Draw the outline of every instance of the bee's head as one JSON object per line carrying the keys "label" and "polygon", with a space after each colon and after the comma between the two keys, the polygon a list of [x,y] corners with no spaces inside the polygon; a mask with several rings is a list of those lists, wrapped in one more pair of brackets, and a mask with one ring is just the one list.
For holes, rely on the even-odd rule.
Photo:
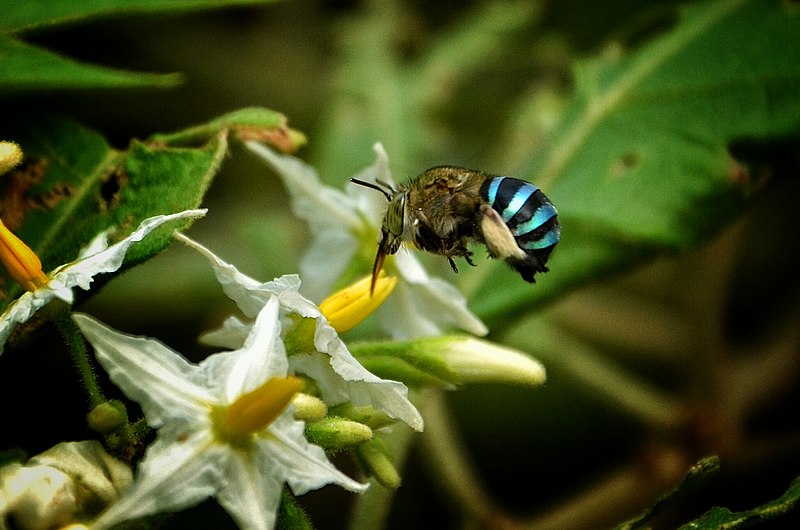
{"label": "bee's head", "polygon": [[401,238],[405,221],[405,208],[407,192],[397,190],[387,183],[380,181],[375,184],[351,178],[351,182],[379,191],[385,196],[389,203],[381,228],[381,237],[373,266],[372,277],[371,294],[374,290],[375,284],[386,256],[395,254],[402,242]]}

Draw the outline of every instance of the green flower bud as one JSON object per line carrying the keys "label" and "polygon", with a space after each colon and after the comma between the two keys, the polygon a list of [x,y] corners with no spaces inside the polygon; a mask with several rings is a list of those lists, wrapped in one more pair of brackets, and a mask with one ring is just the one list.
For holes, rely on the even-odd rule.
{"label": "green flower bud", "polygon": [[309,441],[322,447],[327,450],[338,450],[348,448],[372,439],[373,431],[367,426],[358,422],[337,417],[329,417],[320,421],[307,424],[306,429],[306,436]]}
{"label": "green flower bud", "polygon": [[356,457],[366,473],[372,476],[383,486],[390,489],[397,489],[401,484],[402,480],[392,460],[392,456],[385,442],[380,437],[376,437],[371,440],[358,445],[355,450]]}
{"label": "green flower bud", "polygon": [[536,360],[520,351],[469,336],[445,336],[402,342],[363,343],[351,345],[351,352],[368,370],[382,378],[400,380],[408,385],[421,387],[430,386],[445,388],[468,383],[508,383],[534,386],[544,383],[546,376],[544,367]]}
{"label": "green flower bud", "polygon": [[294,406],[294,418],[307,422],[314,422],[322,420],[328,413],[327,405],[320,399],[314,396],[301,392],[296,394],[292,402]]}
{"label": "green flower bud", "polygon": [[97,432],[105,434],[115,430],[127,422],[127,413],[124,404],[116,400],[112,401],[107,401],[93,408],[87,415],[87,421],[89,428]]}

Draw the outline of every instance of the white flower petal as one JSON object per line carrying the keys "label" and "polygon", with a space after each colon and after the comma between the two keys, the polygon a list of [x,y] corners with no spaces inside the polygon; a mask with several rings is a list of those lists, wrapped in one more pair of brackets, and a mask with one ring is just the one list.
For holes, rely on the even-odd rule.
{"label": "white flower petal", "polygon": [[225,486],[216,493],[218,503],[231,515],[240,530],[259,530],[274,528],[283,488],[284,475],[273,460],[274,456],[259,448],[252,453],[252,457],[246,461],[236,454],[228,454],[224,464]]}
{"label": "white flower petal", "polygon": [[281,327],[279,319],[279,305],[277,299],[271,298],[259,314],[247,338],[238,355],[226,357],[236,360],[231,366],[226,383],[226,398],[231,402],[244,394],[256,389],[271,377],[278,376],[285,376],[288,369],[288,363],[281,336]]}
{"label": "white flower petal", "polygon": [[378,317],[387,331],[396,339],[409,339],[441,335],[454,326],[476,335],[482,336],[488,334],[488,328],[468,309],[466,299],[453,285],[439,278],[429,276],[416,258],[406,251],[395,254],[395,267],[404,281],[400,282],[392,295],[377,312]]}
{"label": "white flower petal", "polygon": [[416,430],[422,431],[424,423],[422,418],[415,406],[408,399],[408,389],[403,383],[379,378],[367,370],[354,358],[336,332],[320,314],[317,320],[317,327],[315,335],[315,345],[318,351],[330,355],[330,366],[346,383],[350,400],[356,405],[370,405],[396,419],[403,421]]}
{"label": "white flower petal", "polygon": [[141,405],[150,425],[156,428],[171,420],[184,421],[188,418],[204,417],[216,397],[198,382],[198,366],[192,364],[163,344],[153,339],[123,334],[83,314],[75,313],[72,317],[95,349],[95,355],[112,380],[128,397]]}
{"label": "white flower petal", "polygon": [[95,254],[84,257],[62,267],[50,275],[51,281],[59,282],[68,288],[75,287],[88,290],[93,279],[97,274],[112,272],[119,269],[130,246],[134,243],[140,241],[158,227],[168,222],[183,219],[199,218],[206,214],[206,210],[189,210],[173,214],[155,216],[144,220],[134,232],[124,239],[106,248]]}
{"label": "white flower petal", "polygon": [[292,156],[279,154],[264,145],[254,141],[247,141],[246,146],[275,170],[281,178],[291,198],[292,210],[297,216],[307,221],[315,232],[333,223],[340,224],[351,230],[356,230],[361,227],[362,223],[356,212],[355,205],[346,194],[332,187],[323,185],[313,167]]}
{"label": "white flower petal", "polygon": [[224,446],[213,442],[210,430],[200,430],[192,432],[187,432],[179,442],[158,438],[148,449],[144,458],[139,464],[135,480],[119,500],[111,505],[91,527],[95,530],[105,529],[127,520],[161,512],[177,511],[194,505],[214,495],[224,481],[220,462],[230,450]]}
{"label": "white flower petal", "polygon": [[180,233],[175,233],[175,239],[196,250],[208,259],[217,278],[227,296],[233,300],[248,317],[255,318],[263,307],[269,297],[269,293],[263,294],[259,292],[261,283],[242,273],[235,267],[220,258],[204,246]]}
{"label": "white flower petal", "polygon": [[320,301],[330,294],[332,288],[346,270],[358,249],[358,242],[352,235],[332,230],[315,238],[309,246],[300,263],[300,269],[303,279],[303,292],[310,299]]}
{"label": "white flower petal", "polygon": [[58,297],[69,305],[74,302],[73,286],[88,290],[95,275],[115,271],[122,265],[126,253],[131,244],[141,240],[154,229],[169,221],[202,217],[207,210],[188,210],[179,213],[152,217],[143,221],[134,233],[111,247],[107,247],[107,236],[105,232],[98,235],[80,253],[76,261],[58,267],[48,275],[48,283],[32,292],[25,292],[8,306],[0,317],[0,355],[8,338],[16,326],[29,320],[34,313]]}
{"label": "white flower petal", "polygon": [[357,482],[337,469],[330,462],[321,448],[308,442],[304,435],[304,424],[292,417],[291,412],[287,411],[277,419],[269,428],[269,435],[258,438],[258,443],[262,445],[262,454],[269,454],[285,470],[283,474],[287,477],[287,481],[296,495],[301,495],[311,490],[317,489],[327,484],[337,484],[351,491],[358,492],[364,491],[369,485]]}
{"label": "white flower petal", "polygon": [[230,316],[225,320],[220,328],[204,333],[200,336],[199,341],[201,344],[234,350],[243,345],[253,325],[252,322],[245,322],[234,316]]}
{"label": "white flower petal", "polygon": [[57,292],[45,286],[32,292],[28,290],[18,298],[9,304],[0,318],[0,353],[2,353],[5,343],[17,325],[28,321],[33,314],[56,298]]}

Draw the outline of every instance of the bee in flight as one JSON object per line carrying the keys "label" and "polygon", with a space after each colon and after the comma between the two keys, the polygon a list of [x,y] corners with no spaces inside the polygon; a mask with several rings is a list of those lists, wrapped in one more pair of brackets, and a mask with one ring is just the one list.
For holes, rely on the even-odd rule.
{"label": "bee in flight", "polygon": [[381,237],[373,267],[372,284],[373,288],[386,256],[395,254],[403,242],[411,243],[418,248],[447,258],[453,270],[459,272],[453,258],[462,257],[474,267],[467,244],[472,241],[485,244],[491,257],[504,260],[528,282],[534,282],[535,273],[548,271],[546,263],[553,249],[560,239],[560,225],[557,218],[557,210],[539,188],[526,181],[453,166],[437,166],[427,170],[407,183],[396,188],[382,181],[372,183],[350,178],[353,183],[380,191],[389,202],[381,230]]}

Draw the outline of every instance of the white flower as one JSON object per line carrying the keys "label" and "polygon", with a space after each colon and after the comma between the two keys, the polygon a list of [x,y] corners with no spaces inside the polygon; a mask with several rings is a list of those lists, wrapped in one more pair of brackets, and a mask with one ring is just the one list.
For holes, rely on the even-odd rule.
{"label": "white flower", "polygon": [[144,220],[134,232],[122,240],[109,246],[106,232],[99,233],[80,253],[76,260],[58,267],[45,277],[46,281],[32,290],[27,291],[15,300],[11,302],[0,317],[0,354],[7,339],[17,325],[25,322],[39,310],[57,298],[69,304],[74,302],[73,288],[78,287],[87,291],[95,275],[117,271],[122,265],[130,245],[143,239],[156,228],[170,221],[199,218],[206,214],[206,210],[188,210],[174,214],[154,216]]}
{"label": "white flower", "polygon": [[61,470],[47,465],[29,465],[9,464],[0,471],[0,529],[6,530],[6,519],[12,519],[22,528],[33,530],[45,530],[69,522],[77,511],[77,487],[73,479]]}
{"label": "white flower", "polygon": [[[317,306],[299,293],[300,279],[295,275],[285,275],[270,282],[262,283],[245,275],[203,246],[181,234],[176,234],[176,238],[199,252],[208,259],[226,295],[233,300],[247,317],[252,318],[271,300],[276,299],[284,315],[298,315],[315,321],[313,344],[316,350],[292,355],[289,360],[291,370],[310,376],[318,384],[324,400],[331,406],[350,401],[356,405],[370,405],[420,431],[423,427],[422,417],[407,397],[408,389],[403,383],[382,379],[369,372],[354,358]],[[252,324],[230,316],[220,330],[204,335],[203,341],[211,345],[235,348],[241,345]]]}
{"label": "white flower", "polygon": [[[348,185],[344,191],[322,184],[316,172],[311,166],[292,156],[282,155],[255,141],[248,141],[246,146],[279,173],[291,197],[293,211],[299,217],[307,221],[314,237],[312,244],[301,262],[301,274],[304,279],[304,290],[312,299],[321,300],[355,259],[363,259],[367,272],[377,249],[377,241],[387,204],[385,198],[380,193],[354,185]],[[401,248],[392,261],[389,257],[384,267],[390,272],[398,275],[401,280],[394,293],[378,311],[377,315],[386,331],[396,339],[416,338],[443,334],[454,326],[477,335],[485,335],[489,330],[467,307],[465,298],[453,285],[439,278],[431,277],[411,252]],[[380,180],[392,184],[392,179],[387,154],[380,143],[374,145],[377,161],[357,175],[358,179],[370,182]]]}
{"label": "white flower", "polygon": [[92,528],[107,528],[126,520],[164,511],[178,511],[213,496],[243,530],[264,530],[274,526],[284,483],[288,483],[296,496],[333,482],[353,491],[362,491],[367,487],[337,470],[327,459],[323,450],[304,439],[304,423],[294,419],[289,401],[299,389],[300,380],[287,375],[288,363],[281,337],[278,300],[273,297],[262,307],[242,348],[211,355],[196,366],[156,340],[122,334],[85,315],[75,314],[74,319],[94,348],[99,362],[108,372],[111,379],[131,399],[139,403],[149,424],[158,430],[157,438],[148,448],[131,487],[99,517]]}

